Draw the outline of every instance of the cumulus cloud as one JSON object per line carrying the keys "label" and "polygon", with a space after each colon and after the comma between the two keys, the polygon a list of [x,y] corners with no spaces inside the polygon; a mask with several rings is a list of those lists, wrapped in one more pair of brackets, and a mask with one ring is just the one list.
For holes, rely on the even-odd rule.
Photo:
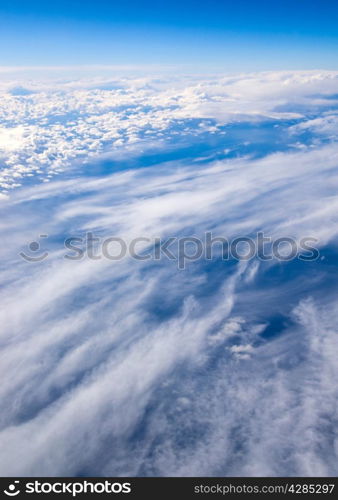
{"label": "cumulus cloud", "polygon": [[3,81],[1,85],[0,129],[0,156],[2,165],[0,171],[0,186],[4,192],[21,185],[32,177],[40,181],[49,182],[51,178],[74,166],[75,161],[87,164],[86,168],[90,169],[90,160],[105,155],[117,155],[123,153],[130,156],[141,148],[168,147],[171,141],[175,141],[183,136],[202,136],[207,133],[220,135],[220,128],[230,123],[266,121],[305,120],[315,105],[317,112],[326,112],[329,96],[336,92],[338,75],[334,72],[303,72],[295,73],[277,72],[270,73],[208,78],[204,77],[159,78],[154,77],[96,78],[70,81],[66,79],[28,82],[17,80]]}

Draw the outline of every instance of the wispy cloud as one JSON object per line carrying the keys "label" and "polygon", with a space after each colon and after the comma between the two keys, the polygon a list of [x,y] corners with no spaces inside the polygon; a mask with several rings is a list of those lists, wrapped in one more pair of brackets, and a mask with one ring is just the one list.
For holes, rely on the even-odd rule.
{"label": "wispy cloud", "polygon": [[[154,264],[126,259],[116,262],[106,260],[71,262],[62,258],[59,243],[68,235],[82,235],[86,231],[128,239],[138,236],[200,235],[210,229],[218,236],[246,236],[263,229],[270,235],[315,236],[321,249],[336,253],[337,227],[338,144],[331,140],[296,144],[289,133],[290,146],[265,154],[170,160],[159,159],[152,168],[136,168],[89,178],[84,167],[80,176],[56,178],[47,183],[15,189],[1,205],[3,216],[0,227],[3,244],[1,271],[1,370],[0,471],[9,475],[337,475],[337,441],[335,423],[337,416],[337,311],[330,259],[315,263],[191,262],[183,272],[167,259]],[[244,97],[252,103],[251,112],[266,116],[298,91],[306,103],[319,88],[332,92],[337,80],[334,74],[299,73],[244,76],[188,87],[181,81],[182,93],[170,89],[167,83],[129,81],[118,90],[53,90],[48,112],[45,106],[51,94],[41,91],[26,97],[4,95],[12,121],[16,99],[26,100],[31,120],[36,112],[38,125],[29,125],[19,115],[15,127],[23,123],[30,142],[36,136],[41,142],[39,151],[21,142],[21,154],[55,172],[55,157],[48,160],[49,148],[63,146],[62,168],[80,154],[98,150],[105,135],[121,134],[127,142],[138,136],[145,120],[150,120],[154,136],[169,139],[173,122],[204,113],[204,102],[231,103],[226,115],[234,119],[233,100],[248,121]],[[47,234],[48,259],[36,265],[19,259],[19,251],[41,234]],[[41,121],[61,106],[68,112],[78,109],[78,117],[54,126],[48,121],[44,137]],[[133,97],[136,114],[110,109]],[[221,127],[226,121],[214,112],[212,126]],[[199,123],[193,122],[191,134],[199,134]],[[278,118],[269,123],[269,130],[280,123]],[[64,137],[66,126],[75,137]],[[141,110],[151,103],[152,111]]]}

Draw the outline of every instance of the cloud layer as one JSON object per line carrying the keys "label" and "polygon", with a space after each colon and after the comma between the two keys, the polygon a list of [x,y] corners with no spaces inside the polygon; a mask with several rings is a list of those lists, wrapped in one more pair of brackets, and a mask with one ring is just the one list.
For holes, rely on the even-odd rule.
{"label": "cloud layer", "polygon": [[[108,83],[69,82],[7,86],[4,90],[3,130],[0,142],[6,172],[0,231],[2,239],[0,338],[1,364],[0,470],[2,475],[209,475],[296,476],[337,475],[338,451],[337,414],[338,346],[336,288],[338,145],[335,139],[337,73],[308,72],[246,75],[211,80],[202,78],[120,80],[110,84],[114,89],[97,88]],[[178,271],[175,263],[163,258],[160,262],[89,260],[74,262],[63,259],[60,245],[66,236],[82,236],[87,230],[102,236],[118,236],[127,240],[140,236],[200,236],[209,231],[224,237],[249,236],[262,229],[271,236],[316,237],[323,259],[315,262],[207,261],[191,262],[184,271]],[[35,264],[22,261],[17,254],[42,233],[50,236],[40,244],[50,252],[47,260]],[[24,179],[33,173],[31,183]]]}
{"label": "cloud layer", "polygon": [[[86,163],[89,170],[88,162],[103,155],[113,156],[117,159],[136,154],[143,148],[166,147],[189,136],[202,137],[207,133],[216,135],[224,132],[221,127],[234,123],[268,120],[280,121],[293,120],[300,123],[298,131],[318,127],[328,135],[336,133],[336,118],[337,98],[336,93],[338,76],[336,72],[306,72],[294,73],[278,72],[274,73],[239,75],[223,77],[131,77],[110,79],[104,78],[72,81],[66,80],[39,82],[34,81],[6,80],[1,83],[0,130],[0,186],[4,193],[28,181],[32,177],[48,183],[54,176],[75,167],[74,162]],[[327,125],[321,126],[319,120],[324,121]],[[313,122],[313,112],[317,115]]]}

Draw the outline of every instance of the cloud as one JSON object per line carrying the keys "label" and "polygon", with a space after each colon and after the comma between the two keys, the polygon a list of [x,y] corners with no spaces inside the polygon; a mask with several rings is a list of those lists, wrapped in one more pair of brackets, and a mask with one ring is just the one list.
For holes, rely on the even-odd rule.
{"label": "cloud", "polygon": [[[48,182],[56,175],[74,168],[74,162],[78,162],[89,171],[93,162],[106,155],[121,160],[121,153],[129,158],[143,148],[147,151],[155,148],[167,150],[171,145],[184,137],[194,137],[225,133],[221,128],[232,123],[254,123],[272,120],[283,123],[288,120],[306,121],[306,112],[315,104],[318,112],[327,110],[328,97],[337,91],[337,72],[277,72],[271,73],[224,76],[211,79],[206,77],[152,77],[132,76],[110,78],[104,77],[59,80],[47,79],[39,83],[36,79],[28,83],[23,79],[2,81],[0,119],[1,124],[0,149],[2,163],[0,183],[4,193],[33,179]],[[315,97],[320,92],[321,97]]]}
{"label": "cloud", "polygon": [[[137,137],[138,146],[148,141],[138,135],[146,122],[155,135],[163,133],[167,142],[177,129],[177,122],[214,98],[225,105],[230,97],[245,107],[243,96],[254,101],[260,116],[293,93],[306,102],[319,86],[332,92],[337,78],[331,72],[234,76],[215,82],[178,81],[182,93],[165,82],[128,81],[122,90],[99,90],[75,88],[36,92],[30,96],[5,96],[13,128],[24,127],[17,149],[4,152],[7,162],[19,155],[46,173],[59,161],[60,174],[46,183],[26,183],[1,201],[0,234],[3,240],[1,273],[0,364],[2,413],[0,421],[0,468],[4,475],[60,476],[65,475],[322,475],[333,476],[337,474],[336,398],[337,314],[332,256],[336,255],[337,225],[338,145],[333,141],[311,140],[296,148],[287,111],[284,147],[258,154],[238,154],[232,157],[191,153],[177,159],[162,157],[167,146],[157,149],[157,163],[89,176],[90,163],[73,177],[60,172],[68,161],[71,169],[81,153],[88,159],[91,141],[97,140],[95,155],[107,136]],[[62,242],[66,236],[82,236],[89,230],[101,236],[119,236],[127,240],[139,236],[200,236],[211,230],[215,236],[250,236],[261,230],[270,236],[315,236],[326,260],[315,262],[220,262],[190,262],[184,271],[178,271],[175,262],[164,259],[159,262],[88,260],[74,262],[63,259]],[[27,263],[17,255],[42,234],[50,235],[40,243],[49,251],[49,258],[37,264]],[[214,113],[211,134],[217,135],[216,151],[225,149],[221,118]],[[14,99],[27,101],[29,124],[20,113],[14,125]],[[200,136],[200,122],[184,122],[185,137]],[[63,113],[77,114],[55,124],[50,118],[62,109]],[[261,139],[246,130],[245,135],[260,148]],[[269,134],[282,118],[268,122]],[[63,157],[48,156],[61,146]]]}
{"label": "cloud", "polygon": [[19,127],[5,128],[0,129],[0,149],[3,151],[13,151],[22,149],[26,145],[23,143],[24,137],[24,128],[21,126],[17,126]]}

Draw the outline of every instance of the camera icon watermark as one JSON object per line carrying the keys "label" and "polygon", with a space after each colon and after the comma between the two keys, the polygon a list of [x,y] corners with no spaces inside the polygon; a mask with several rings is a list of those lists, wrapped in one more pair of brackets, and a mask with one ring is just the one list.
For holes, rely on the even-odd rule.
{"label": "camera icon watermark", "polygon": [[[29,255],[28,253],[22,252],[19,254],[22,258],[28,262],[40,262],[44,260],[48,257],[49,253],[47,251],[37,254],[37,252],[40,252],[40,242],[38,241],[33,241],[28,244]],[[40,233],[39,238],[48,238],[48,234],[41,234]]]}
{"label": "camera icon watermark", "polygon": [[8,486],[7,489],[4,490],[5,495],[12,497],[17,496],[20,492],[19,488],[18,490],[17,488],[17,484],[21,483],[17,480],[16,480]]}

